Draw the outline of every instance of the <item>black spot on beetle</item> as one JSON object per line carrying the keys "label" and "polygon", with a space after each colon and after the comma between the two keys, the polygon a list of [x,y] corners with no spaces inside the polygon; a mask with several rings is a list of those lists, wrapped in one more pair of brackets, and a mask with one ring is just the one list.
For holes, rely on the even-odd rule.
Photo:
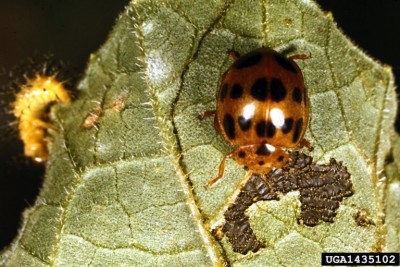
{"label": "black spot on beetle", "polygon": [[255,153],[258,155],[260,155],[269,156],[270,154],[270,152],[265,144],[262,144],[256,151]]}
{"label": "black spot on beetle", "polygon": [[297,71],[295,67],[293,65],[288,59],[277,53],[278,54],[274,54],[274,57],[278,64],[283,68],[287,70],[292,72],[297,73]]}
{"label": "black spot on beetle", "polygon": [[291,118],[287,118],[282,126],[282,132],[286,134],[292,130],[293,124],[293,119]]}
{"label": "black spot on beetle", "polygon": [[264,137],[265,135],[267,126],[265,121],[262,121],[256,124],[256,132],[259,138],[260,137]]}
{"label": "black spot on beetle", "polygon": [[239,151],[238,155],[240,158],[244,158],[246,155],[247,154],[243,151]]}
{"label": "black spot on beetle", "polygon": [[246,130],[250,129],[251,125],[251,119],[246,119],[242,116],[241,115],[238,119],[238,123],[240,127],[243,131],[248,131]]}
{"label": "black spot on beetle", "polygon": [[227,94],[228,90],[229,87],[227,83],[225,83],[222,88],[221,90],[220,97],[220,101],[223,102]]}
{"label": "black spot on beetle", "polygon": [[281,80],[276,78],[273,78],[271,81],[270,85],[271,99],[276,102],[279,102],[285,98],[286,94],[286,90]]}
{"label": "black spot on beetle", "polygon": [[302,93],[300,88],[296,87],[295,87],[293,91],[293,100],[298,103],[301,103],[302,99]]}
{"label": "black spot on beetle", "polygon": [[302,129],[303,123],[303,119],[301,118],[297,121],[296,125],[295,130],[293,137],[293,143],[297,143],[299,141],[300,135]]}
{"label": "black spot on beetle", "polygon": [[264,101],[267,98],[269,89],[268,85],[268,81],[267,78],[263,77],[264,78],[259,78],[256,80],[251,88],[250,93],[252,97],[260,101]]}
{"label": "black spot on beetle", "polygon": [[285,159],[284,158],[283,156],[279,156],[278,159],[279,162],[281,162]]}
{"label": "black spot on beetle", "polygon": [[256,132],[259,138],[260,137],[267,137],[271,138],[275,135],[276,129],[272,122],[260,121],[262,122],[257,123],[256,126]]}
{"label": "black spot on beetle", "polygon": [[240,57],[237,61],[233,63],[232,67],[237,69],[248,68],[246,67],[251,67],[259,63],[262,58],[262,54],[258,51],[253,51]]}
{"label": "black spot on beetle", "polygon": [[232,99],[236,99],[241,97],[243,93],[243,87],[239,84],[235,83],[232,88],[230,94],[230,96]]}
{"label": "black spot on beetle", "polygon": [[230,139],[234,139],[235,137],[235,129],[234,120],[232,116],[228,114],[224,115],[223,124],[225,132]]}
{"label": "black spot on beetle", "polygon": [[267,137],[271,138],[275,135],[276,129],[275,125],[271,122],[267,122],[266,135]]}
{"label": "black spot on beetle", "polygon": [[257,163],[261,166],[262,166],[266,163],[264,161],[260,161]]}

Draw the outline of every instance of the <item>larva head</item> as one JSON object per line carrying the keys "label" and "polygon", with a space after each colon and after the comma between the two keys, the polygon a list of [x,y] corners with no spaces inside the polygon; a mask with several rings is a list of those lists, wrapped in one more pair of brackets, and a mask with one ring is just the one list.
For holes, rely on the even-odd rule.
{"label": "larva head", "polygon": [[33,113],[37,116],[53,102],[57,102],[70,103],[70,97],[67,90],[64,88],[63,83],[58,81],[54,76],[49,76],[37,75],[33,78],[27,79],[25,84],[21,85],[21,91],[16,95],[16,99],[13,105],[13,112],[16,117],[20,119],[23,114],[27,114],[28,112]]}
{"label": "larva head", "polygon": [[70,101],[70,97],[62,82],[58,81],[55,75],[51,76],[36,75],[34,78],[28,79],[26,84],[27,92],[33,94],[40,96],[44,99],[53,99],[52,101],[58,102],[69,103]]}

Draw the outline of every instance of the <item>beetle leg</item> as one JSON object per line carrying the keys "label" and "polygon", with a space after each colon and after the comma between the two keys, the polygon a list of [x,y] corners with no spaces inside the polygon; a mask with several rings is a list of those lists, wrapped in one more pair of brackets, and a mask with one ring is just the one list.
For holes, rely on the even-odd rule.
{"label": "beetle leg", "polygon": [[210,110],[206,111],[202,114],[198,115],[198,119],[200,120],[204,120],[205,119],[213,116],[214,118],[214,127],[217,132],[217,133],[221,134],[221,129],[220,129],[216,114],[216,110]]}
{"label": "beetle leg", "polygon": [[296,54],[298,55],[293,55],[289,57],[289,59],[296,60],[296,59],[299,60],[303,60],[310,59],[311,57],[311,53],[310,55],[302,54]]}
{"label": "beetle leg", "polygon": [[207,190],[211,187],[219,180],[223,177],[224,173],[226,159],[231,158],[233,156],[233,152],[232,152],[228,154],[224,156],[224,157],[221,161],[220,165],[219,166],[218,176],[209,181],[205,186],[206,191]]}
{"label": "beetle leg", "polygon": [[228,55],[235,61],[236,61],[240,58],[240,54],[237,52],[231,49],[227,51]]}
{"label": "beetle leg", "polygon": [[203,113],[198,115],[198,119],[201,120],[203,120],[210,117],[215,117],[216,113],[216,110],[208,110]]}
{"label": "beetle leg", "polygon": [[311,145],[309,141],[303,138],[298,144],[298,148],[301,148],[306,147],[311,153],[314,149]]}

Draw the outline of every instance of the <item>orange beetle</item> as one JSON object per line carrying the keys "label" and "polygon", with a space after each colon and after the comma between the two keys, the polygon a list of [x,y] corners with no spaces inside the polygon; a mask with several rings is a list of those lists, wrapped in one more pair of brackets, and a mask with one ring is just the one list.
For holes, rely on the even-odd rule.
{"label": "orange beetle", "polygon": [[262,174],[286,164],[289,159],[288,154],[283,148],[293,148],[306,146],[312,149],[303,137],[308,123],[309,111],[309,101],[302,73],[294,59],[308,59],[307,55],[295,55],[288,58],[270,48],[260,48],[240,57],[233,55],[235,61],[222,77],[221,84],[217,98],[217,111],[206,112],[203,116],[215,115],[214,124],[216,131],[230,144],[234,146],[233,150],[222,159],[219,168],[218,176],[209,182],[206,187],[210,187],[223,176],[226,158],[233,158],[239,165],[245,165],[250,172]]}

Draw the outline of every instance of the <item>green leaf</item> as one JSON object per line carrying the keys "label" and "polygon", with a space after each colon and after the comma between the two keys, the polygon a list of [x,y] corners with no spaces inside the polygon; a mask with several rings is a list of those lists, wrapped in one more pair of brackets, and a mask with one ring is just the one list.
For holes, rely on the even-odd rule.
{"label": "green leaf", "polygon": [[[320,266],[320,252],[399,251],[400,155],[400,138],[394,134],[393,123],[396,110],[396,100],[391,69],[375,62],[356,47],[335,27],[331,14],[325,14],[311,0],[233,1],[159,1],[144,0],[132,2],[120,17],[108,40],[99,51],[91,56],[89,66],[79,86],[80,94],[72,104],[53,109],[52,117],[60,131],[54,133],[44,184],[35,205],[24,213],[24,221],[18,237],[0,257],[0,264],[7,266],[121,266]],[[214,130],[211,120],[198,121],[197,116],[203,112],[215,108],[215,97],[221,75],[232,62],[226,52],[232,49],[242,54],[260,46],[271,47],[279,51],[291,47],[299,54],[311,54],[311,58],[298,63],[303,72],[310,99],[310,120],[306,137],[316,149],[311,154],[316,161],[323,163],[333,157],[346,165],[352,176],[354,195],[343,200],[334,223],[322,223],[313,228],[297,224],[296,218],[300,212],[300,203],[296,191],[281,197],[280,201],[259,201],[248,209],[250,223],[257,237],[266,243],[266,248],[246,255],[235,253],[225,237],[219,243],[209,231],[223,222],[223,213],[234,199],[246,173],[233,161],[228,161],[224,179],[208,191],[203,186],[216,175],[220,160],[230,148]],[[354,218],[358,212],[364,212],[372,223],[364,227],[357,224]],[[82,125],[89,117],[95,121],[93,125]]]}

